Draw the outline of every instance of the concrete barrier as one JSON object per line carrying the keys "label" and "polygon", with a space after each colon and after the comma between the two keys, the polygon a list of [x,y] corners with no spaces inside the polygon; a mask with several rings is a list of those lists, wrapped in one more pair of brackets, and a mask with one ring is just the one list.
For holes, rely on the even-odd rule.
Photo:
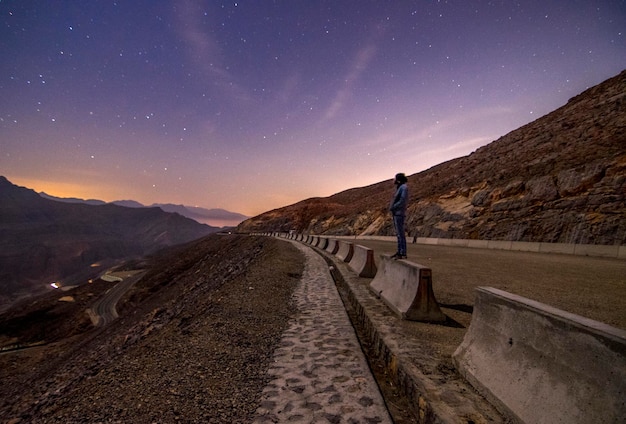
{"label": "concrete barrier", "polygon": [[539,250],[540,253],[552,253],[569,254],[574,255],[574,250],[576,245],[572,244],[560,243],[540,243]]}
{"label": "concrete barrier", "polygon": [[317,246],[320,249],[325,250],[327,245],[328,245],[328,239],[324,237],[320,237]]}
{"label": "concrete barrier", "polygon": [[471,324],[462,343],[453,355],[458,370],[480,393],[512,420],[527,423],[551,424],[616,423],[626,419],[626,331],[622,330],[551,307],[547,305],[493,288],[477,287]]}
{"label": "concrete barrier", "polygon": [[373,250],[364,246],[358,245],[353,245],[353,254],[351,259],[347,265],[360,277],[369,278],[374,278],[377,272],[377,268],[375,262]]}
{"label": "concrete barrier", "polygon": [[339,239],[338,244],[339,248],[335,254],[335,256],[344,262],[349,262],[352,258],[354,249],[353,247],[353,243],[347,242]]}
{"label": "concrete barrier", "polygon": [[[533,242],[524,242],[497,240],[457,239],[434,238],[418,237],[408,237],[410,242],[417,244],[478,248],[500,250],[520,251],[544,253],[559,253],[598,257],[609,257],[613,258],[626,259],[626,245],[610,245],[612,246],[557,243]],[[396,240],[396,236],[333,236],[333,238],[355,241],[356,240],[369,240],[392,241]]]}
{"label": "concrete barrier", "polygon": [[531,252],[535,252],[535,253],[540,251],[540,243],[526,242],[512,241],[511,243],[510,250],[514,251]]}
{"label": "concrete barrier", "polygon": [[378,296],[397,314],[403,319],[416,321],[433,322],[444,322],[446,317],[440,309],[433,292],[432,285],[432,273],[431,269],[407,260],[395,260],[389,255],[384,254],[380,256],[379,268],[375,278],[370,284],[370,290]]}
{"label": "concrete barrier", "polygon": [[470,240],[472,239],[468,240],[468,244],[467,246],[471,248],[480,248],[487,249],[489,241],[487,240]]}
{"label": "concrete barrier", "polygon": [[577,255],[589,256],[608,257],[619,257],[619,245],[591,245],[579,244],[575,246],[574,253]]}
{"label": "concrete barrier", "polygon": [[488,243],[487,247],[488,249],[507,250],[512,250],[512,242],[510,241],[493,240],[489,240]]}
{"label": "concrete barrier", "polygon": [[[443,244],[447,246],[462,247],[467,247],[469,243],[469,239],[440,239],[440,242],[444,240],[446,240],[445,244]],[[438,243],[441,244],[443,243]]]}
{"label": "concrete barrier", "polygon": [[325,250],[330,253],[334,255],[336,254],[339,248],[338,240],[334,239],[329,239],[329,242]]}
{"label": "concrete barrier", "polygon": [[435,238],[427,238],[417,237],[415,242],[418,244],[433,245],[437,245],[439,239]]}

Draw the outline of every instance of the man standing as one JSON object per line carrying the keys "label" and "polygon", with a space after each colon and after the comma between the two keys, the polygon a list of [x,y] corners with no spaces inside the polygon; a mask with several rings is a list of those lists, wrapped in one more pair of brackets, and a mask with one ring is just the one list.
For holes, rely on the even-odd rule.
{"label": "man standing", "polygon": [[396,187],[396,191],[390,205],[390,212],[392,213],[394,225],[397,237],[397,252],[391,257],[395,259],[406,259],[407,255],[406,239],[404,225],[409,196],[407,184],[407,178],[402,172],[395,175],[394,183]]}

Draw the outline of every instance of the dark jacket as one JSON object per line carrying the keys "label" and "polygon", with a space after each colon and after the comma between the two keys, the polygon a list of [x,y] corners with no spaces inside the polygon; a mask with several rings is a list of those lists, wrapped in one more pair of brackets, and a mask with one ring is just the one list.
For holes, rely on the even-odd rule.
{"label": "dark jacket", "polygon": [[401,184],[397,189],[392,200],[391,204],[389,209],[393,215],[398,216],[406,216],[406,212],[408,204],[409,197],[408,188],[406,184]]}

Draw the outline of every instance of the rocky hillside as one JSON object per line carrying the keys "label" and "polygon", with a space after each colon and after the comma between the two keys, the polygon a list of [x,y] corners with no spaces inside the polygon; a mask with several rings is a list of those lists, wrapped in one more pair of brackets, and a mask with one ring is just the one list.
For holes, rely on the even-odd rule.
{"label": "rocky hillside", "polygon": [[[618,75],[570,99],[566,105],[512,132],[464,157],[454,159],[409,177],[411,200],[407,220],[407,229],[411,236],[428,237],[596,244],[626,244],[626,70]],[[268,212],[245,221],[238,227],[238,231],[295,231],[332,235],[392,235],[394,230],[386,208],[394,189],[391,179],[366,187],[351,189],[326,198],[314,198]]]}
{"label": "rocky hillside", "polygon": [[133,209],[110,204],[96,205],[63,203],[45,199],[32,190],[13,185],[5,177],[0,177],[0,307],[9,303],[19,296],[25,296],[45,290],[51,281],[59,281],[64,286],[84,283],[89,279],[104,272],[107,268],[118,261],[132,257],[140,257],[164,247],[187,242],[219,230],[173,213],[167,213],[158,208]]}

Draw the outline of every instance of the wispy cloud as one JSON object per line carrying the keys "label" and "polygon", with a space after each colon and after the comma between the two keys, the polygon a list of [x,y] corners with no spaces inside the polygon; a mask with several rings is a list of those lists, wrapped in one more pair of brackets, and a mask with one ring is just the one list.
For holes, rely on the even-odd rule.
{"label": "wispy cloud", "polygon": [[291,100],[293,93],[295,93],[298,88],[300,84],[301,80],[300,76],[298,74],[294,74],[285,79],[277,94],[277,98],[281,103],[286,104]]}
{"label": "wispy cloud", "polygon": [[191,0],[185,0],[179,4],[179,12],[178,16],[179,32],[183,41],[185,42],[190,60],[196,67],[202,78],[214,86],[230,94],[240,101],[249,102],[252,98],[245,89],[235,79],[222,62],[223,51],[217,39],[207,30],[207,26],[203,23],[203,19],[209,19],[200,4]]}
{"label": "wispy cloud", "polygon": [[[479,147],[505,134],[494,133],[492,122],[513,113],[512,109],[501,107],[472,109],[464,114],[457,114],[427,125],[422,125],[423,121],[408,120],[405,126],[396,127],[392,130],[384,133],[374,139],[369,140],[369,145],[378,146],[384,150],[396,150],[417,148],[437,150],[443,145],[451,147],[441,147],[445,149],[458,150],[459,142],[469,146],[472,142],[475,147]],[[482,144],[477,144],[480,139]]]}
{"label": "wispy cloud", "polygon": [[344,78],[341,86],[337,92],[329,106],[326,110],[324,116],[324,120],[329,120],[335,117],[338,112],[342,110],[346,102],[350,98],[353,86],[366,69],[377,51],[375,45],[371,44],[358,51],[347,74]]}

